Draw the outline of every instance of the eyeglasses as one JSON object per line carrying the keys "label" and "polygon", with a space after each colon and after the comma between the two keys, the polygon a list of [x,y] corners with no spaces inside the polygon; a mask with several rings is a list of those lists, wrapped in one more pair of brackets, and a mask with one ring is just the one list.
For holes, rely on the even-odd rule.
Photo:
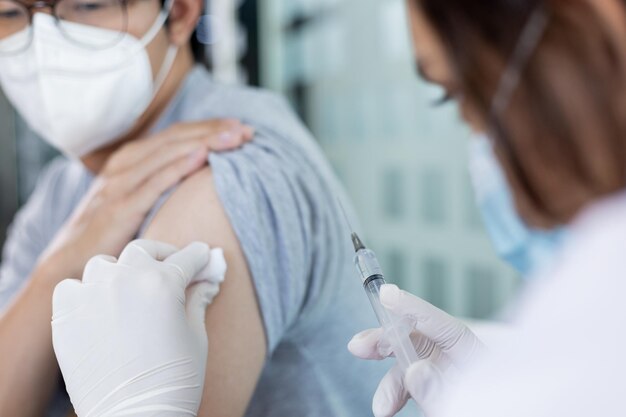
{"label": "eyeglasses", "polygon": [[[32,22],[34,13],[43,9],[50,10],[60,30],[67,39],[83,47],[93,49],[101,49],[113,46],[123,38],[127,30],[128,24],[128,0],[60,0],[56,1],[44,0],[26,4],[15,0],[0,0],[0,55],[16,54],[28,48],[32,40]],[[77,24],[105,30],[98,31],[96,36],[85,37],[76,35],[85,32],[72,30]]]}

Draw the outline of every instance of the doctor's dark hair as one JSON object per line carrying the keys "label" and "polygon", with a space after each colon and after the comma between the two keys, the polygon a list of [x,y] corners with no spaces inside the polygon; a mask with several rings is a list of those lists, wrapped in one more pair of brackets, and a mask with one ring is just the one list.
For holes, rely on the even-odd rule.
{"label": "doctor's dark hair", "polygon": [[[412,0],[429,21],[442,41],[459,80],[460,96],[493,133],[496,153],[512,188],[518,210],[529,225],[548,228],[568,223],[589,203],[626,188],[626,47],[626,40],[611,32],[593,5],[594,0]],[[541,8],[549,20],[537,47],[521,70],[521,78],[508,106],[495,118],[491,117],[491,105],[501,78],[530,19]],[[616,7],[626,16],[626,0],[615,0]]]}

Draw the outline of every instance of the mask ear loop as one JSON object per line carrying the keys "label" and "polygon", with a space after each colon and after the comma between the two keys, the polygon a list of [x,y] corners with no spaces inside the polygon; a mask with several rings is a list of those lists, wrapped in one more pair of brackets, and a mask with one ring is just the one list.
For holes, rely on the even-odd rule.
{"label": "mask ear loop", "polygon": [[489,138],[495,153],[495,138],[500,137],[499,143],[508,156],[522,186],[536,206],[543,207],[541,200],[533,189],[525,172],[509,141],[507,141],[503,126],[500,119],[510,104],[511,98],[518,87],[523,73],[529,63],[531,58],[537,49],[547,29],[550,19],[549,11],[541,4],[533,13],[525,27],[515,48],[512,57],[501,78],[494,96],[489,114]]}
{"label": "mask ear loop", "polygon": [[541,5],[533,14],[527,24],[515,49],[510,62],[501,78],[492,103],[490,114],[490,120],[497,120],[509,105],[511,97],[518,86],[523,72],[537,48],[547,28],[549,21],[549,16],[547,10]]}
{"label": "mask ear loop", "polygon": [[167,0],[160,12],[157,18],[153,24],[143,36],[140,41],[142,47],[146,47],[156,36],[166,23],[169,18],[175,0]]}
{"label": "mask ear loop", "polygon": [[167,51],[160,69],[154,81],[154,88],[153,86],[154,96],[158,92],[163,85],[173,66],[178,53],[178,46],[170,45]]}
{"label": "mask ear loop", "polygon": [[[159,72],[155,78],[153,90],[155,96],[163,85],[173,66],[178,52],[178,47],[174,45],[170,45],[163,60]],[[142,39],[142,44],[146,39],[148,40],[144,45],[144,47],[154,39],[154,38],[167,22],[175,0],[167,0],[157,19],[153,25]]]}

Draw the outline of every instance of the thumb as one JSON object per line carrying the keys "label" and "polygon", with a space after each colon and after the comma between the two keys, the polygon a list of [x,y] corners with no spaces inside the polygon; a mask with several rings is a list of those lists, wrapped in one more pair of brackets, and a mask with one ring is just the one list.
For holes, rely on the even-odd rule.
{"label": "thumb", "polygon": [[431,361],[423,360],[415,363],[410,366],[405,375],[404,381],[405,387],[411,396],[421,408],[426,416],[434,415],[445,387],[445,383],[444,378],[440,370]]}
{"label": "thumb", "polygon": [[202,281],[196,283],[189,287],[187,291],[186,310],[187,319],[190,327],[196,335],[198,339],[206,343],[207,337],[205,322],[207,308],[219,292],[219,285],[206,281]]}
{"label": "thumb", "polygon": [[404,386],[403,381],[403,371],[400,367],[396,365],[383,377],[374,395],[372,405],[372,410],[375,417],[390,417],[396,415],[406,404],[409,398],[409,395]]}
{"label": "thumb", "polygon": [[199,242],[193,242],[181,250],[172,254],[165,259],[164,263],[174,266],[180,273],[181,283],[182,289],[187,288],[193,279],[195,277],[209,264],[210,256],[210,250],[207,244]]}

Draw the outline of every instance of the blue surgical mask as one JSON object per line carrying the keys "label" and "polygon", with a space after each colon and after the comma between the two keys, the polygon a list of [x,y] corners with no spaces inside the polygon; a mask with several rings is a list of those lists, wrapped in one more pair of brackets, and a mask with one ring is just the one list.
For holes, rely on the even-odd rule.
{"label": "blue surgical mask", "polygon": [[547,266],[561,245],[566,233],[563,229],[548,231],[532,229],[525,225],[517,213],[507,181],[493,151],[490,140],[485,136],[476,136],[470,140],[469,155],[469,168],[478,207],[497,254],[525,277],[529,276]]}
{"label": "blue surgical mask", "polygon": [[[475,137],[470,141],[469,158],[470,171],[478,205],[487,229],[499,256],[510,264],[525,277],[531,276],[548,266],[562,244],[566,233],[563,229],[544,231],[528,228],[517,213],[509,186],[493,149],[493,142],[489,136],[484,135]],[[509,64],[503,73],[489,112],[489,130],[495,138],[498,132],[498,122],[502,119],[519,84],[522,74],[545,32],[549,21],[549,13],[545,7],[539,6],[531,16],[522,34]]]}

